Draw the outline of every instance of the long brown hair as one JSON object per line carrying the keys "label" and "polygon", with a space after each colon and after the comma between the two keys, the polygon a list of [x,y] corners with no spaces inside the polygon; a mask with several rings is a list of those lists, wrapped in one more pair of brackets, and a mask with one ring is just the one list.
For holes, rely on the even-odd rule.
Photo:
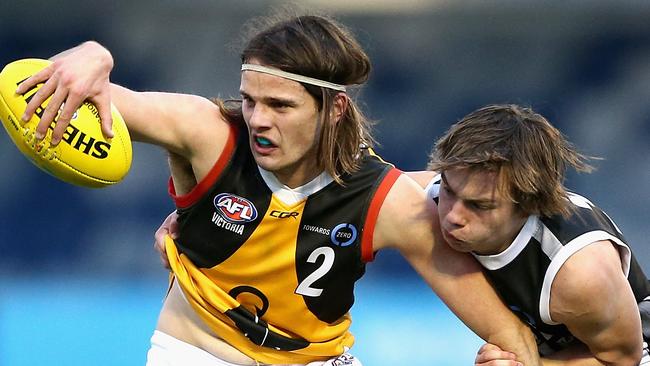
{"label": "long brown hair", "polygon": [[[289,72],[348,86],[360,85],[367,81],[371,68],[369,58],[355,39],[345,27],[326,17],[318,15],[291,16],[287,18],[287,12],[255,19],[249,24],[247,33],[251,34],[241,53],[241,60],[243,64],[253,59],[265,65]],[[337,123],[329,112],[333,110],[335,98],[338,92],[334,90],[302,83],[318,104],[322,126],[317,155],[318,163],[341,185],[341,175],[358,170],[361,146],[371,146],[374,142],[370,130],[372,124],[363,114],[347,92],[347,107]],[[243,123],[240,107],[228,103],[218,102],[224,116],[232,122]]]}
{"label": "long brown hair", "polygon": [[529,108],[511,104],[504,105],[489,105],[472,112],[453,125],[437,142],[430,156],[428,169],[442,172],[449,169],[464,168],[493,171],[498,173],[498,187],[505,196],[517,205],[524,213],[548,216],[557,214],[566,215],[570,214],[566,190],[564,183],[567,168],[571,167],[580,172],[589,172],[594,168],[586,162],[592,158],[577,152],[574,146],[554,127],[542,116]]}

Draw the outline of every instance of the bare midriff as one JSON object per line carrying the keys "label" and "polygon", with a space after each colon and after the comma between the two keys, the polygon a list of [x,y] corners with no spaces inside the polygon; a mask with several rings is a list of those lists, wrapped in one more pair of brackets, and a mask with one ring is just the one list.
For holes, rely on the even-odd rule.
{"label": "bare midriff", "polygon": [[241,352],[220,338],[199,318],[185,298],[178,284],[174,281],[164,302],[158,321],[156,329],[179,340],[197,347],[207,352],[224,361],[240,365],[261,365],[251,358]]}

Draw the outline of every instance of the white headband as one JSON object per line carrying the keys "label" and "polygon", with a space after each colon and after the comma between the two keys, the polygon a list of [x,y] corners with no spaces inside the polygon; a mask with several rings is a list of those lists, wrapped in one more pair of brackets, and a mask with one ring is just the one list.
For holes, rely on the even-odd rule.
{"label": "white headband", "polygon": [[296,81],[313,85],[327,88],[344,92],[346,92],[346,86],[338,84],[293,73],[287,72],[281,70],[260,65],[256,64],[242,64],[241,71],[253,71],[270,74],[276,76]]}

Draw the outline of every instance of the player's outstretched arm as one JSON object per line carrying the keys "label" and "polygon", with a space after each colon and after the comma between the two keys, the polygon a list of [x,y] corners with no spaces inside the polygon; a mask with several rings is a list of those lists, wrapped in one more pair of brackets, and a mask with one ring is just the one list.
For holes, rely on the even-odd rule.
{"label": "player's outstretched arm", "polygon": [[478,263],[469,255],[454,251],[445,244],[441,236],[435,203],[426,199],[424,191],[410,178],[402,176],[397,181],[387,196],[381,208],[373,237],[373,247],[376,251],[386,247],[392,247],[398,250],[455,314],[481,338],[517,355],[517,360],[507,360],[497,364],[516,366],[518,361],[527,366],[539,365],[539,359],[535,340],[530,329],[517,318],[503,303],[485,277]]}
{"label": "player's outstretched arm", "polygon": [[[641,322],[637,303],[621,267],[621,262],[618,251],[609,241],[600,241],[588,245],[571,256],[559,270],[551,288],[550,313],[552,320],[566,325],[570,332],[585,344],[597,360],[607,365],[638,365],[642,354],[642,337]],[[574,355],[563,353],[562,358],[576,361],[580,359],[585,362],[579,365],[589,365],[598,363],[588,363],[581,351],[576,351]],[[565,363],[573,365],[577,363]]]}
{"label": "player's outstretched arm", "polygon": [[217,105],[205,98],[196,95],[156,92],[138,92],[113,84],[111,88],[112,100],[122,115],[134,140],[157,145],[188,160],[195,168],[199,160],[208,160],[208,166],[212,166],[226,142],[229,132],[229,125],[222,116]]}
{"label": "player's outstretched arm", "polygon": [[200,96],[170,93],[146,92],[138,92],[110,83],[109,78],[114,62],[112,56],[108,50],[96,42],[90,41],[52,57],[52,64],[26,80],[18,87],[17,92],[21,93],[40,83],[45,83],[29,102],[26,109],[24,119],[29,119],[34,112],[47,98],[52,97],[37,128],[38,135],[42,138],[59,111],[53,133],[52,141],[59,141],[77,108],[86,100],[93,102],[97,106],[102,122],[103,132],[108,136],[112,136],[111,127],[110,106],[112,102],[120,112],[126,123],[133,140],[145,142],[158,145],[185,158],[200,170],[209,169],[216,160],[227,140],[229,133],[228,125],[221,115],[217,106],[209,100]]}

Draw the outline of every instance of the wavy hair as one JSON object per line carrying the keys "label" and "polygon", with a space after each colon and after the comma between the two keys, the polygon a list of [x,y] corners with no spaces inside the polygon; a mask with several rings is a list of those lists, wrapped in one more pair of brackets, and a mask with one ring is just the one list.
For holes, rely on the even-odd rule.
{"label": "wavy hair", "polygon": [[577,152],[574,146],[554,127],[542,116],[529,108],[511,104],[489,105],[472,112],[453,125],[436,143],[429,160],[428,169],[442,172],[449,169],[464,168],[493,171],[498,173],[498,187],[505,197],[517,205],[524,213],[548,216],[559,214],[566,216],[571,213],[566,189],[564,184],[567,168],[573,168],[579,172],[590,172],[594,169],[587,161],[592,158]]}
{"label": "wavy hair", "polygon": [[[279,13],[269,17],[255,19],[248,27],[247,33],[250,34],[241,54],[242,64],[254,59],[265,65],[285,71],[348,86],[361,85],[367,81],[371,70],[370,59],[348,29],[325,16],[315,15],[289,16]],[[375,143],[371,133],[372,122],[362,113],[347,91],[347,105],[339,121],[334,121],[331,114],[338,91],[302,83],[310,95],[314,96],[319,109],[322,126],[317,155],[318,164],[334,178],[338,183],[342,185],[341,175],[351,173],[358,170],[360,153],[363,146],[371,146]],[[243,123],[241,106],[217,101],[223,115],[232,122]]]}

